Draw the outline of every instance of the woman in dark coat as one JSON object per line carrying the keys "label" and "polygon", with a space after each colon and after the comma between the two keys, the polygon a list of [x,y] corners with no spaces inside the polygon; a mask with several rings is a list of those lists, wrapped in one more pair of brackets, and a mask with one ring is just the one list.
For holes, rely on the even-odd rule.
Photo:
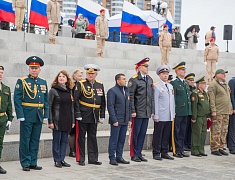
{"label": "woman in dark coat", "polygon": [[72,91],[74,84],[72,80],[69,76],[67,72],[63,70],[58,73],[58,74],[52,84],[49,94],[50,117],[48,121],[49,126],[53,131],[53,156],[55,164],[56,167],[61,168],[62,166],[66,167],[70,167],[70,164],[67,163],[63,160],[65,159],[66,151],[68,143],[68,137],[69,133],[74,126],[75,125],[73,99]]}

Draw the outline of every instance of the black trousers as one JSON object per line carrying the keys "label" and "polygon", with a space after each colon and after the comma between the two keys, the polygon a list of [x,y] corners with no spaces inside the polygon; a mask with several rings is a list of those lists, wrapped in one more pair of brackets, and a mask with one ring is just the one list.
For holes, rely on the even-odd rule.
{"label": "black trousers", "polygon": [[171,126],[172,122],[170,121],[160,121],[158,122],[154,122],[154,129],[152,145],[153,145],[153,156],[154,156],[161,153],[168,153],[169,149],[169,140],[171,132]]}
{"label": "black trousers", "polygon": [[229,117],[229,123],[228,127],[227,140],[227,146],[229,150],[230,151],[235,150],[235,116],[234,114],[230,116]]}
{"label": "black trousers", "polygon": [[87,132],[87,141],[88,159],[88,163],[92,163],[98,161],[98,148],[96,135],[97,131],[97,124],[95,123],[87,123],[79,122],[79,136],[78,140],[80,153],[80,161],[85,161],[85,136]]}
{"label": "black trousers", "polygon": [[188,148],[191,149],[191,137],[192,133],[191,120],[192,116],[190,116],[192,115],[188,116],[186,128],[186,131],[184,143],[184,148]]}
{"label": "black trousers", "polygon": [[79,33],[75,35],[75,38],[79,38],[84,39],[85,38],[85,34],[87,33]]}
{"label": "black trousers", "polygon": [[184,142],[186,130],[187,120],[188,120],[188,116],[175,116],[174,129],[174,138],[176,150],[176,153],[183,153],[184,151]]}

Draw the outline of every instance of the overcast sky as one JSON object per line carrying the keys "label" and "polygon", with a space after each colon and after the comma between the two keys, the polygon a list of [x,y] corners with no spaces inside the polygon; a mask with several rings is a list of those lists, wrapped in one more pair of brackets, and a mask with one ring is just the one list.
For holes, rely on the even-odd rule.
{"label": "overcast sky", "polygon": [[234,52],[235,54],[235,0],[182,0],[182,9],[181,28],[181,32],[183,36],[185,31],[190,25],[197,24],[199,25],[201,30],[200,29],[199,36],[200,34],[199,42],[197,48],[197,49],[201,49],[201,50],[205,48],[204,43],[205,45],[205,36],[206,32],[210,29],[211,25],[216,27],[215,34],[216,32],[216,45],[217,43],[221,52],[225,52],[226,50],[226,42],[223,38],[223,33],[224,25],[233,25],[233,40],[229,41],[229,52]]}

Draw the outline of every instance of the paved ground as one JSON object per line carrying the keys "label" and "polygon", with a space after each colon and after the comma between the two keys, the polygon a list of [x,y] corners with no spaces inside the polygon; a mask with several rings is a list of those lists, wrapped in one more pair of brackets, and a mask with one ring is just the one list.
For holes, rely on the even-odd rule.
{"label": "paved ground", "polygon": [[[100,166],[86,164],[86,166],[82,167],[78,165],[73,158],[67,157],[66,161],[72,165],[70,168],[63,168],[61,169],[54,167],[52,158],[39,159],[39,165],[43,166],[43,170],[37,171],[23,172],[18,161],[4,162],[0,163],[8,172],[6,175],[0,175],[0,179],[9,180],[7,179],[18,180],[37,179],[46,180],[64,180],[83,179],[87,180],[100,179],[104,180],[129,179],[138,179],[145,180],[152,179],[171,180],[175,179],[194,180],[206,180],[210,179],[215,180],[230,180],[235,179],[235,172],[234,168],[235,160],[235,156],[233,155],[218,157],[209,154],[209,146],[207,146],[206,150],[209,156],[207,157],[194,157],[192,156],[188,158],[176,159],[173,161],[168,160],[158,161],[152,159],[151,151],[144,151],[148,160],[148,162],[142,162],[140,163],[132,162],[128,165],[119,165],[118,167],[109,165],[107,153],[100,154],[99,159],[104,163]],[[129,160],[128,153],[130,152],[125,152],[125,158]]]}

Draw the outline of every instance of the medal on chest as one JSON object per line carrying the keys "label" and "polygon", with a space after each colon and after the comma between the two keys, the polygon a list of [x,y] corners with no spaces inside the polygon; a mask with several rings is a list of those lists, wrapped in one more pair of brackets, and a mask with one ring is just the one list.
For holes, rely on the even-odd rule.
{"label": "medal on chest", "polygon": [[103,93],[102,88],[96,88],[97,95],[99,96],[103,96]]}

